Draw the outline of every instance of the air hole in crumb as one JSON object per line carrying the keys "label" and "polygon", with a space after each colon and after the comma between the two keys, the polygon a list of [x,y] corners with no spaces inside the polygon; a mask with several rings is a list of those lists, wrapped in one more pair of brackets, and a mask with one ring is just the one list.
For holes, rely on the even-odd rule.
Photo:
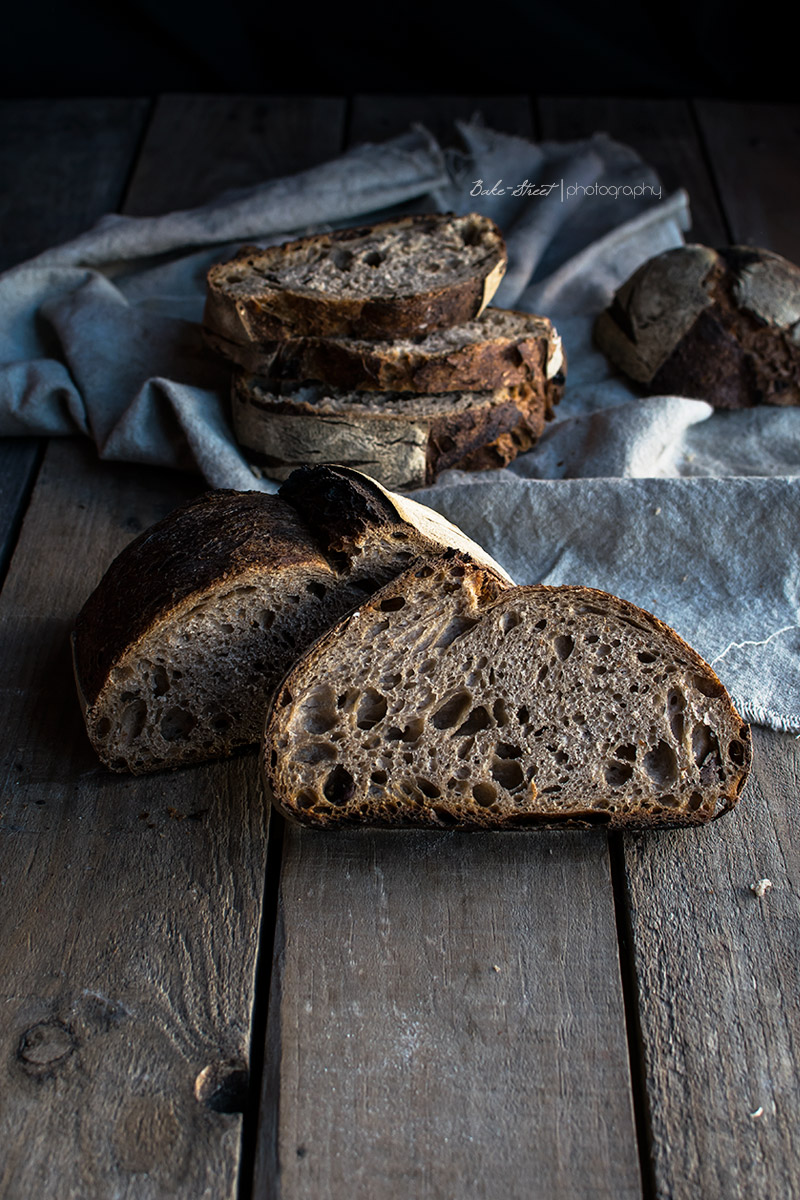
{"label": "air hole in crumb", "polygon": [[170,685],[169,678],[165,669],[161,666],[157,666],[154,670],[152,675],[153,685],[153,693],[155,697],[163,696],[169,689]]}
{"label": "air hole in crumb", "polygon": [[274,624],[275,618],[275,612],[268,610],[262,610],[259,616],[259,623],[262,629],[266,631]]}
{"label": "air hole in crumb", "polygon": [[570,655],[574,648],[574,639],[569,635],[560,635],[554,639],[554,648],[557,655],[561,661],[565,661]]}
{"label": "air hole in crumb", "polygon": [[671,746],[662,738],[655,747],[644,756],[644,765],[647,772],[656,783],[662,786],[673,782],[677,777],[677,761],[675,753]]}
{"label": "air hole in crumb", "polygon": [[331,804],[338,805],[344,804],[353,796],[355,789],[353,776],[339,763],[329,774],[323,788],[323,792],[326,798]]}
{"label": "air hole in crumb", "polygon": [[611,762],[606,766],[604,771],[606,783],[611,787],[617,788],[622,786],[629,781],[633,773],[633,767],[629,764],[625,764],[617,762]]}
{"label": "air hole in crumb", "polygon": [[475,800],[478,804],[485,807],[494,803],[497,797],[497,793],[496,789],[493,785],[486,782],[477,782],[472,789],[472,793]]}
{"label": "air hole in crumb", "polygon": [[739,766],[743,765],[745,758],[745,748],[741,742],[734,740],[729,745],[728,750],[729,756],[734,763]]}
{"label": "air hole in crumb", "polygon": [[435,643],[434,648],[444,648],[448,647],[474,627],[478,622],[477,620],[464,617],[456,617],[451,620]]}
{"label": "air hole in crumb", "polygon": [[318,797],[315,793],[308,790],[303,790],[298,793],[295,801],[295,805],[298,809],[305,810],[312,808],[318,802]]}
{"label": "air hole in crumb", "polygon": [[440,788],[432,782],[424,778],[416,777],[416,784],[420,792],[428,799],[437,799],[441,794]]}
{"label": "air hole in crumb", "polygon": [[508,715],[505,701],[501,696],[494,701],[492,712],[496,723],[500,728],[508,723]]}
{"label": "air hole in crumb", "polygon": [[212,728],[216,731],[222,733],[227,732],[231,727],[233,722],[229,715],[222,713],[218,713],[212,720]]}
{"label": "air hole in crumb", "polygon": [[701,807],[703,802],[703,797],[701,792],[697,791],[693,791],[690,796],[688,804],[689,811],[695,811]]}
{"label": "air hole in crumb", "polygon": [[[308,733],[318,734],[328,732],[337,723],[336,700],[333,690],[329,683],[317,685],[310,691],[302,708],[302,725]],[[291,698],[287,690],[285,703],[290,702]]]}
{"label": "air hole in crumb", "polygon": [[296,761],[310,765],[318,765],[324,762],[330,762],[337,757],[335,748],[328,743],[309,743],[296,750],[293,756]]}
{"label": "air hole in crumb", "polygon": [[458,818],[446,809],[436,805],[433,810],[434,814],[441,824],[451,826],[458,824]]}
{"label": "air hole in crumb", "polygon": [[324,585],[316,581],[310,581],[306,586],[306,591],[318,598],[321,598],[325,596],[327,590]]}
{"label": "air hole in crumb", "polygon": [[136,740],[144,729],[147,713],[146,703],[142,699],[138,699],[124,708],[120,721],[120,731],[124,740],[128,742]]}
{"label": "air hole in crumb", "polygon": [[699,675],[694,677],[694,683],[698,690],[703,695],[709,698],[718,698],[724,695],[724,687],[718,679],[714,678],[707,678]]}
{"label": "air hole in crumb", "polygon": [[96,736],[103,738],[110,732],[111,726],[111,720],[107,717],[102,717],[97,723],[95,728]]}
{"label": "air hole in crumb", "polygon": [[499,785],[509,790],[514,790],[524,782],[524,774],[518,761],[506,758],[495,758],[492,763],[491,770],[492,776]]}
{"label": "air hole in crumb", "polygon": [[465,692],[459,692],[448,699],[436,712],[431,719],[435,728],[441,730],[455,727],[460,724],[471,706],[472,698],[470,694]]}
{"label": "air hole in crumb", "polygon": [[377,267],[383,263],[385,256],[376,250],[373,250],[364,255],[363,260],[364,263],[372,267]]}
{"label": "air hole in crumb", "polygon": [[513,611],[507,611],[502,616],[500,620],[500,628],[503,634],[507,634],[519,625],[521,620],[519,614]]}
{"label": "air hole in crumb", "polygon": [[163,737],[169,741],[177,740],[187,737],[196,724],[196,719],[193,714],[178,706],[173,706],[166,711],[160,723],[160,729]]}
{"label": "air hole in crumb", "polygon": [[476,222],[470,222],[465,225],[461,231],[461,235],[464,245],[469,246],[473,246],[480,245],[482,239],[483,231],[480,225]]}
{"label": "air hole in crumb", "polygon": [[625,759],[629,761],[635,761],[637,754],[637,747],[632,744],[624,744],[617,747],[614,754],[619,758]]}
{"label": "air hole in crumb", "polygon": [[549,664],[545,664],[539,668],[537,678],[537,682],[542,682],[546,677],[549,671]]}
{"label": "air hole in crumb", "polygon": [[401,737],[402,742],[413,743],[418,741],[424,731],[425,725],[425,720],[422,716],[414,719],[408,723],[402,732]]}
{"label": "air hole in crumb", "polygon": [[496,747],[496,755],[502,759],[515,759],[520,757],[522,752],[519,746],[503,742],[499,742]]}
{"label": "air hole in crumb", "polygon": [[365,730],[369,730],[386,716],[387,708],[387,699],[375,689],[367,686],[363,692],[357,708],[356,721],[358,728]]}
{"label": "air hole in crumb", "polygon": [[710,726],[701,723],[694,726],[692,733],[692,750],[697,766],[701,767],[709,757],[719,755],[719,744],[715,733]]}
{"label": "air hole in crumb", "polygon": [[534,624],[534,628],[538,630],[543,630],[547,625],[547,619],[542,619]]}
{"label": "air hole in crumb", "polygon": [[397,611],[403,608],[406,603],[406,598],[401,595],[399,596],[389,597],[380,602],[379,608],[383,611]]}
{"label": "air hole in crumb", "polygon": [[530,719],[530,714],[528,708],[523,705],[517,711],[517,719],[521,725],[527,725]]}
{"label": "air hole in crumb", "polygon": [[584,640],[588,644],[592,644],[596,643],[599,639],[598,635],[594,634],[587,634]]}
{"label": "air hole in crumb", "polygon": [[371,778],[372,781],[379,785],[384,785],[387,783],[388,777],[386,772],[382,770],[372,771]]}
{"label": "air hole in crumb", "polygon": [[455,735],[460,737],[472,735],[491,726],[491,719],[489,714],[485,707],[481,705],[475,708],[469,715],[467,719],[456,731]]}
{"label": "air hole in crumb", "polygon": [[646,665],[655,662],[658,656],[649,651],[642,651],[637,654],[638,659],[641,663]]}
{"label": "air hole in crumb", "polygon": [[331,252],[330,257],[334,264],[339,270],[348,271],[352,265],[353,257],[353,252],[341,247],[336,247]]}

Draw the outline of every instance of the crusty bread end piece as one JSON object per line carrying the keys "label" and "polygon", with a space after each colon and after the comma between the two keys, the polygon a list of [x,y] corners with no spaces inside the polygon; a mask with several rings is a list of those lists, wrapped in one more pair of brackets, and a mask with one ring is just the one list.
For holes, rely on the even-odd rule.
{"label": "crusty bread end piece", "polygon": [[203,323],[209,330],[233,342],[254,343],[291,337],[358,337],[386,339],[427,334],[434,330],[458,325],[479,315],[491,300],[503,276],[507,259],[502,235],[492,221],[480,215],[417,214],[366,226],[306,237],[262,250],[246,246],[232,261],[212,267],[208,275],[208,294]]}
{"label": "crusty bread end piece", "polygon": [[287,817],[312,826],[374,825],[477,829],[578,826],[645,827],[698,824],[714,818],[734,805],[747,778],[751,757],[750,733],[714,672],[677,634],[648,613],[610,595],[583,587],[502,588],[494,576],[455,552],[414,565],[321,638],[291,670],[276,693],[266,725],[263,764],[268,794]]}

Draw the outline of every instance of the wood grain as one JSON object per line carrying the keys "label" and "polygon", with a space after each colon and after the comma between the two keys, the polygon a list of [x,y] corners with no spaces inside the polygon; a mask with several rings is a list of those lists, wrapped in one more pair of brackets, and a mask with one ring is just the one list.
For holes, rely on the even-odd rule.
{"label": "wood grain", "polygon": [[[703,1196],[796,1196],[800,1170],[800,1066],[797,1053],[800,1029],[797,998],[800,993],[800,870],[795,833],[800,816],[800,753],[795,737],[755,729],[756,772],[736,811],[706,830],[626,839],[627,871],[650,1104],[657,1196],[680,1200]],[[751,889],[763,877],[772,880],[772,889],[760,900]]]}
{"label": "wood grain", "polygon": [[800,262],[800,228],[796,217],[800,206],[800,173],[796,167],[800,150],[800,104],[764,104],[703,100],[695,102],[697,113],[735,242],[770,248],[795,262]]}
{"label": "wood grain", "polygon": [[587,137],[597,131],[605,131],[613,138],[634,148],[659,175],[666,196],[681,187],[688,190],[693,223],[689,238],[716,246],[728,242],[726,227],[696,132],[689,103],[681,100],[623,99],[604,97],[584,98],[544,97],[538,100],[539,119],[543,138],[568,140]]}
{"label": "wood grain", "polygon": [[3,810],[0,825],[0,875],[6,900],[0,934],[2,1061],[0,1195],[72,1197],[198,1195],[234,1195],[241,1119],[234,1111],[243,1107],[256,944],[266,845],[266,818],[253,757],[136,781],[99,768],[83,731],[71,676],[67,636],[75,613],[107,562],[131,537],[197,488],[194,481],[132,467],[98,465],[87,445],[69,440],[53,444],[45,460],[0,603],[0,634],[8,715],[2,732]]}
{"label": "wood grain", "polygon": [[266,1194],[271,1160],[279,1175],[281,1198],[312,1196],[317,1200],[450,1197],[525,1198],[638,1196],[639,1187],[620,1006],[616,941],[604,835],[316,833],[291,827],[286,833],[281,891],[282,938],[270,1016],[273,1047],[280,1044],[280,1097],[271,1141],[263,1141],[255,1194]]}
{"label": "wood grain", "polygon": [[144,99],[0,100],[0,219],[0,270],[82,232],[102,214],[116,210],[121,203],[128,174],[146,122],[149,105]]}
{"label": "wood grain", "polygon": [[[293,1200],[312,1195],[314,1200],[485,1197],[507,1200],[639,1196],[639,1176],[607,840],[604,834],[547,835],[323,834],[286,829],[254,1194]],[[393,133],[414,118],[440,129],[463,99],[410,99],[389,104]],[[364,102],[355,98],[351,137],[378,136]],[[529,128],[528,102],[514,100],[516,129]]]}
{"label": "wood grain", "polygon": [[[281,97],[170,95],[159,97],[148,133],[147,153],[139,165],[126,199],[126,211],[136,215],[153,215],[163,211],[206,203],[224,190],[253,185],[276,176],[300,171],[333,157],[340,149],[345,117],[345,101],[340,97],[297,96]],[[168,199],[165,192],[162,164],[178,152],[182,170],[168,172]]]}
{"label": "wood grain", "polygon": [[525,96],[427,96],[358,94],[354,97],[349,133],[351,142],[379,141],[406,131],[413,122],[421,122],[446,146],[459,144],[454,124],[457,119],[467,121],[476,114],[480,114],[488,127],[525,137],[533,136],[533,122],[530,101]]}

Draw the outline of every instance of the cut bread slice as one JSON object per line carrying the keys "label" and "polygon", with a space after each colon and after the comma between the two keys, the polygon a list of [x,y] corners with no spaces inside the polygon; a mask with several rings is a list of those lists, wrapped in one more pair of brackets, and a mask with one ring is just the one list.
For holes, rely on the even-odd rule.
{"label": "cut bread slice", "polygon": [[210,268],[204,326],[232,342],[253,342],[299,336],[390,338],[421,335],[471,320],[488,305],[506,269],[506,252],[502,236],[492,221],[480,215],[426,214],[408,216],[372,225],[315,235],[262,250],[245,246],[233,260]]}
{"label": "cut bread slice", "polygon": [[481,390],[528,384],[546,395],[550,410],[561,394],[566,367],[560,336],[546,317],[489,307],[479,317],[454,328],[434,332],[423,338],[399,338],[391,342],[364,339],[307,337],[260,343],[236,343],[207,330],[205,336],[210,347],[253,374],[284,382],[318,380],[337,388],[377,391],[406,391],[423,394],[461,390]]}
{"label": "cut bread slice", "polygon": [[[348,516],[338,524],[319,499],[322,520],[314,521],[314,498],[331,485],[307,471],[304,481],[291,483],[290,493],[305,504],[308,522],[284,499],[259,493],[212,492],[179,509],[137,538],[113,563],[79,615],[73,636],[75,673],[89,737],[102,761],[113,769],[139,773],[217,757],[260,741],[269,694],[296,657],[341,615],[402,570],[419,554],[435,554],[465,535],[434,514],[422,522],[403,503],[405,515],[369,479],[336,479],[336,493]],[[486,565],[501,569],[484,553]]]}
{"label": "cut bread slice", "polygon": [[610,595],[587,588],[539,586],[503,589],[492,575],[456,552],[418,563],[374,595],[320,639],[291,670],[276,693],[266,726],[263,761],[268,793],[283,813],[302,823],[321,827],[353,824],[478,829],[603,825],[618,827],[697,824],[716,817],[734,804],[747,778],[751,755],[750,734],[713,671],[677,634],[648,613]]}
{"label": "cut bread slice", "polygon": [[431,483],[440,471],[451,467],[472,470],[501,467],[532,446],[543,431],[548,411],[546,397],[527,385],[477,392],[460,391],[421,396],[407,393],[344,391],[318,383],[284,385],[237,373],[232,384],[232,416],[235,435],[241,445],[251,451],[267,476],[281,480],[302,464],[339,463],[363,469],[388,488],[405,490]]}

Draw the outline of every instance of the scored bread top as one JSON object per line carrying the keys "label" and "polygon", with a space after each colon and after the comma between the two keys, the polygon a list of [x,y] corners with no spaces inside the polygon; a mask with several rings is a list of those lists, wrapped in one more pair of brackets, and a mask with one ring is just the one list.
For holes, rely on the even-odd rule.
{"label": "scored bread top", "polygon": [[419,335],[465,322],[478,315],[490,301],[505,271],[506,255],[503,239],[495,224],[481,215],[425,214],[405,217],[373,225],[311,236],[262,250],[246,246],[231,262],[212,266],[208,276],[209,291],[203,323],[214,332],[233,341],[246,343],[297,336],[390,338]]}
{"label": "scored bread top", "polygon": [[746,780],[751,759],[750,733],[713,670],[672,630],[646,611],[606,593],[576,586],[501,588],[495,577],[455,552],[414,564],[319,639],[287,675],[276,693],[267,719],[263,761],[268,792],[284,814],[319,827],[354,824],[448,828],[509,828],[604,824],[611,827],[697,824],[714,818],[735,804]]}
{"label": "scored bread top", "polygon": [[526,383],[555,391],[563,384],[566,364],[560,338],[548,319],[537,315],[489,307],[478,317],[454,328],[435,331],[422,338],[397,338],[390,342],[371,339],[305,337],[270,342],[240,344],[205,330],[208,346],[245,368],[250,373],[285,382],[316,380],[344,389],[424,393],[461,390],[481,390]]}

